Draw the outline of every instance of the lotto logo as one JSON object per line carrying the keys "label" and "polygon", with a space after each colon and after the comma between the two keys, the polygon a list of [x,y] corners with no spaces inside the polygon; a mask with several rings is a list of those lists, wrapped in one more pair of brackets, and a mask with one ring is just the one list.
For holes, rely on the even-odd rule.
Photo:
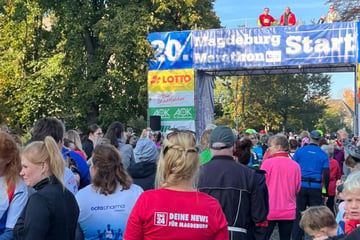
{"label": "lotto logo", "polygon": [[159,76],[158,78],[156,74],[155,77],[154,75],[151,81],[151,84],[158,84],[160,82],[160,78]]}
{"label": "lotto logo", "polygon": [[154,217],[154,225],[159,226],[167,226],[168,224],[168,213],[162,212],[155,212]]}
{"label": "lotto logo", "polygon": [[150,93],[169,92],[192,91],[194,91],[194,69],[183,69],[179,70],[166,70],[148,71],[148,90]]}
{"label": "lotto logo", "polygon": [[161,83],[166,84],[166,83],[170,84],[175,83],[188,83],[192,80],[192,76],[187,74],[174,74],[172,75],[160,75],[162,76],[154,75],[152,78],[150,83],[153,84],[157,84]]}

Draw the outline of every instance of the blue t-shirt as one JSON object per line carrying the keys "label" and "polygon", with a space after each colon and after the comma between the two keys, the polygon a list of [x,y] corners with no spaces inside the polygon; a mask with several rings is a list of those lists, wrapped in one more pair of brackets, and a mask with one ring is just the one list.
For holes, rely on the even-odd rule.
{"label": "blue t-shirt", "polygon": [[14,228],[15,224],[23,209],[26,204],[28,197],[28,188],[22,180],[19,180],[15,188],[13,198],[9,207],[9,201],[8,190],[5,177],[0,177],[0,239],[2,233],[6,228],[10,229]]}
{"label": "blue t-shirt", "polygon": [[263,157],[263,148],[259,145],[255,145],[257,146],[253,146],[252,149],[257,155],[259,159],[260,163]]}
{"label": "blue t-shirt", "polygon": [[106,196],[93,188],[93,185],[89,185],[78,192],[75,196],[79,206],[80,212],[78,221],[83,232],[85,239],[123,239],[123,236],[129,215],[138,198],[143,191],[138,185],[132,184],[129,190],[121,191],[121,186],[119,183],[116,190],[113,194]]}
{"label": "blue t-shirt", "polygon": [[71,158],[76,161],[78,170],[79,170],[80,174],[80,184],[79,189],[84,187],[90,184],[90,174],[89,167],[84,159],[81,155],[76,152],[71,150],[64,147],[62,147],[62,151],[63,157],[66,161],[67,157],[68,152],[69,153]]}
{"label": "blue t-shirt", "polygon": [[251,150],[250,162],[249,160],[248,166],[253,167],[255,167],[259,168],[261,164],[261,161],[258,156],[256,152],[252,151]]}
{"label": "blue t-shirt", "polygon": [[337,236],[339,236],[343,234],[344,234],[344,231],[343,230],[339,225],[337,231]]}
{"label": "blue t-shirt", "polygon": [[[319,146],[313,144],[309,144],[305,146],[298,149],[294,154],[293,159],[300,165],[302,181],[301,186],[307,188],[321,188],[322,172],[323,168],[329,168],[329,158],[328,154],[323,151]],[[320,182],[313,182],[308,180],[311,179]]]}

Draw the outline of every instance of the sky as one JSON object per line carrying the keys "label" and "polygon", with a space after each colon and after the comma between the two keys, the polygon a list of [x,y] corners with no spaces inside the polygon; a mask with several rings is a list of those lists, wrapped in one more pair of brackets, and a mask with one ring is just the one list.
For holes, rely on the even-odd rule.
{"label": "sky", "polygon": [[[275,19],[279,19],[283,13],[287,5],[295,15],[297,20],[300,19],[310,25],[313,18],[316,22],[323,14],[327,14],[329,7],[330,6],[325,4],[326,0],[296,0],[298,1],[290,0],[216,0],[214,6],[215,12],[220,19],[222,27],[231,28],[235,28],[239,26],[257,27],[257,20],[260,14],[262,14],[265,7],[268,7],[270,10],[269,14],[273,16]],[[332,81],[331,94],[331,98],[337,99],[342,98],[341,91],[344,89],[354,89],[354,73],[330,73]]]}

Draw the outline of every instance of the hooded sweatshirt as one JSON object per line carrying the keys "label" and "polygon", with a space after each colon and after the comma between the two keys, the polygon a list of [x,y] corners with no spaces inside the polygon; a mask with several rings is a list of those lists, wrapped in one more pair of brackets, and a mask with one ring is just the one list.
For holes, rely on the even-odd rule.
{"label": "hooded sweatshirt", "polygon": [[154,189],[154,183],[156,171],[158,156],[158,151],[156,146],[154,142],[147,138],[145,139],[139,139],[134,150],[135,164],[131,166],[128,170],[129,174],[133,177],[134,183],[142,187],[144,191],[150,189]]}

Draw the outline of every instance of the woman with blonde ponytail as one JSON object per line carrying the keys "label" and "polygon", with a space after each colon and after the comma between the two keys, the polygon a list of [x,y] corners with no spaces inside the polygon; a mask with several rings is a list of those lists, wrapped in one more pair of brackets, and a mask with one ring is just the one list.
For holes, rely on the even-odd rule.
{"label": "woman with blonde ponytail", "polygon": [[77,219],[79,214],[79,209],[73,194],[64,187],[63,178],[65,167],[65,163],[59,150],[58,146],[52,137],[48,136],[42,141],[35,141],[28,145],[23,151],[21,159],[22,168],[20,173],[26,185],[34,188],[36,192],[30,196],[27,203],[14,228],[14,239],[37,239],[70,240],[75,239],[75,235],[77,223]]}
{"label": "woman with blonde ponytail", "polygon": [[140,197],[136,203],[130,215],[125,232],[124,239],[128,240],[151,239],[161,239],[184,240],[189,239],[224,240],[228,239],[227,223],[221,207],[216,199],[204,193],[196,191],[196,178],[200,163],[198,149],[194,132],[183,130],[173,130],[165,139],[158,164],[156,179],[156,185],[158,189],[145,191]]}

